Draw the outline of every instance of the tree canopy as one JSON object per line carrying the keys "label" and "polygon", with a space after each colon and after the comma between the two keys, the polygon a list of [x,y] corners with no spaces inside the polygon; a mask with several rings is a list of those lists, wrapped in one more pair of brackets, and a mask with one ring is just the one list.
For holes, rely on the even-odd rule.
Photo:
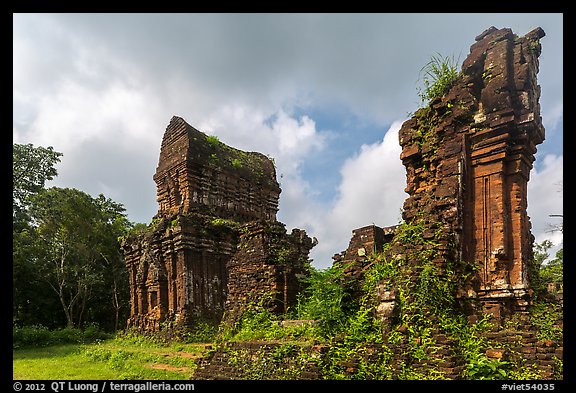
{"label": "tree canopy", "polygon": [[51,148],[14,144],[13,175],[13,321],[22,325],[39,324],[50,327],[80,327],[95,323],[109,330],[118,328],[120,319],[128,314],[128,279],[118,239],[127,232],[132,225],[127,218],[123,205],[101,195],[95,197],[74,188],[44,187],[47,180],[51,180],[57,173],[55,166],[62,155]]}
{"label": "tree canopy", "polygon": [[54,151],[53,147],[35,147],[31,144],[13,144],[13,217],[15,221],[20,221],[24,219],[22,216],[25,212],[28,202],[28,198],[42,190],[47,180],[51,180],[58,174],[55,166],[60,160],[62,153]]}

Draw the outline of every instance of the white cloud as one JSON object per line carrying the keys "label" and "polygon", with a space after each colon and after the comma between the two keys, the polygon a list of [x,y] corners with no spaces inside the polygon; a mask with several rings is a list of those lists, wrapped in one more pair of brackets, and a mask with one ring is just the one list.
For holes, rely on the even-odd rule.
{"label": "white cloud", "polygon": [[317,130],[314,120],[307,116],[296,117],[281,109],[276,110],[250,107],[242,105],[227,105],[219,108],[196,124],[187,121],[201,131],[218,136],[221,141],[231,146],[248,151],[257,151],[274,158],[278,180],[282,189],[280,197],[278,219],[286,224],[288,231],[295,227],[306,229],[312,235],[317,229],[318,213],[323,210],[315,199],[316,191],[304,178],[301,167],[304,161],[312,154],[319,154],[325,147],[325,134]]}
{"label": "white cloud", "polygon": [[[37,146],[50,146],[64,154],[56,168],[59,175],[48,185],[77,188],[93,195],[102,193],[125,205],[132,221],[149,222],[156,209],[155,194],[152,179],[157,161],[163,131],[170,118],[160,98],[145,87],[133,87],[119,81],[112,81],[96,88],[75,78],[70,78],[35,102],[34,116],[13,125],[13,140],[17,143],[32,143]],[[143,198],[147,198],[149,202],[145,203]]]}
{"label": "white cloud", "polygon": [[532,226],[532,234],[534,235],[536,243],[540,243],[545,240],[550,240],[555,246],[549,251],[551,256],[560,248],[563,242],[563,236],[561,232],[551,230],[557,225],[562,224],[562,217],[550,217],[550,215],[563,215],[563,156],[549,154],[537,160],[543,159],[539,169],[535,166],[532,171],[530,180],[528,183],[528,213]]}
{"label": "white cloud", "polygon": [[[415,85],[419,69],[433,52],[449,53],[468,48],[474,37],[491,23],[498,27],[512,26],[515,33],[523,34],[540,24],[546,32],[539,77],[543,91],[543,114],[547,128],[556,126],[562,118],[561,92],[562,16],[537,14],[467,15],[308,14],[280,15],[184,14],[17,14],[14,18],[13,65],[14,142],[51,146],[65,154],[58,168],[60,185],[86,190],[93,188],[118,196],[136,221],[149,221],[156,206],[153,176],[163,132],[172,115],[181,116],[197,129],[217,136],[225,143],[243,150],[258,151],[274,157],[282,189],[279,218],[290,227],[302,227],[321,241],[312,253],[319,264],[329,265],[332,254],[346,248],[353,229],[373,222],[381,227],[397,223],[404,198],[405,172],[399,159],[400,149],[396,135],[401,122],[394,123],[381,142],[362,146],[355,157],[333,163],[334,172],[341,166],[342,181],[331,207],[317,201],[317,185],[309,183],[302,168],[307,159],[331,148],[327,130],[319,130],[320,118],[293,115],[292,107],[303,113],[335,103],[368,124],[386,124],[412,109],[417,99]],[[534,232],[543,233],[538,216],[546,207],[546,193],[532,183],[540,181],[544,190],[551,190],[549,180],[557,174],[545,165],[540,174],[533,171],[529,199]],[[558,214],[555,208],[542,214]],[[342,124],[334,132],[345,132]],[[550,168],[558,165],[553,159]]]}
{"label": "white cloud", "polygon": [[543,117],[543,121],[547,131],[550,130],[553,132],[557,129],[558,124],[563,120],[563,100],[560,98],[558,101],[554,102],[548,107],[542,109],[542,112],[546,114]]}
{"label": "white cloud", "polygon": [[398,141],[398,133],[403,121],[395,121],[390,127],[381,142],[362,146],[357,156],[348,159],[341,168],[342,180],[339,187],[339,194],[334,205],[325,217],[318,217],[319,225],[315,228],[318,232],[319,243],[312,252],[312,256],[315,260],[315,265],[321,267],[331,266],[331,256],[346,249],[353,230],[366,225],[374,224],[382,227],[397,224],[401,219],[401,209],[407,194],[403,191],[406,183],[405,176],[405,169],[400,159],[401,148]]}
{"label": "white cloud", "polygon": [[34,139],[38,145],[53,145],[56,150],[70,151],[87,140],[106,140],[116,143],[153,146],[159,145],[157,123],[150,121],[163,115],[155,110],[155,97],[140,89],[136,90],[120,84],[112,84],[101,90],[97,91],[71,81],[62,84],[59,89],[46,96],[38,103],[36,116],[26,131],[30,139]]}
{"label": "white cloud", "polygon": [[[379,226],[387,226],[397,224],[401,219],[401,209],[404,201],[408,195],[403,192],[406,185],[405,169],[399,158],[401,150],[397,135],[403,121],[396,121],[392,125],[381,142],[362,146],[358,155],[347,160],[341,168],[342,179],[339,189],[339,195],[330,211],[319,210],[315,216],[320,222],[313,227],[320,242],[311,253],[317,267],[326,267],[331,265],[332,254],[345,250],[351,237],[352,230],[373,223]],[[531,173],[531,179],[528,184],[528,213],[531,218],[532,230],[538,244],[547,238],[556,246],[549,251],[552,256],[563,242],[562,232],[551,232],[551,224],[559,224],[548,214],[563,214],[562,203],[563,156],[545,155],[540,170],[534,168]]]}

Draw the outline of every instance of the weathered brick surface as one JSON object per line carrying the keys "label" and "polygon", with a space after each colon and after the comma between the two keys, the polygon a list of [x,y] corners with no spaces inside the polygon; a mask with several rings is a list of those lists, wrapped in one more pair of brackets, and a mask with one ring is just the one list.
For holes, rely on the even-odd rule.
{"label": "weathered brick surface", "polygon": [[283,224],[276,222],[251,222],[241,227],[239,243],[235,255],[228,261],[227,268],[229,273],[228,278],[226,309],[223,322],[230,325],[236,322],[246,307],[264,306],[277,313],[284,313],[297,304],[297,296],[300,290],[300,279],[308,274],[308,254],[313,245],[312,241],[303,230],[294,229],[290,235],[287,234]]}
{"label": "weathered brick surface", "polygon": [[[399,132],[399,141],[402,148],[401,159],[406,169],[407,185],[405,190],[409,195],[403,206],[403,221],[419,227],[419,241],[408,241],[395,237],[386,241],[391,243],[389,258],[404,260],[403,274],[410,275],[415,283],[425,264],[433,262],[439,275],[444,275],[448,268],[469,278],[458,282],[459,288],[454,295],[473,322],[484,314],[492,314],[496,322],[503,323],[517,314],[526,314],[533,295],[530,279],[533,240],[527,209],[527,186],[537,146],[544,140],[544,128],[541,121],[539,101],[540,91],[536,78],[541,47],[539,41],[545,34],[539,27],[522,37],[515,36],[510,29],[490,28],[478,36],[462,66],[462,75],[443,97],[437,97],[403,124]],[[520,361],[517,354],[522,354],[527,366],[533,366],[541,372],[542,379],[550,378],[563,352],[562,342],[543,344],[536,339],[535,327],[527,324],[511,336],[510,330],[502,330],[486,334],[495,349],[487,351],[486,356]],[[352,282],[361,280],[362,272],[367,266],[366,257],[378,242],[381,227],[369,226],[354,230],[348,250],[334,257],[335,263],[347,266],[345,273]],[[461,378],[463,369],[461,355],[436,352],[429,355],[438,362],[412,363],[416,371],[438,366],[448,378]],[[395,301],[394,288],[376,291],[379,303],[377,313],[385,324],[391,324]],[[437,332],[430,337],[449,351],[454,351],[454,342]],[[395,357],[402,358],[404,343],[394,346]],[[385,335],[391,330],[384,326]]]}
{"label": "weathered brick surface", "polygon": [[213,216],[244,222],[261,219],[275,221],[278,208],[278,199],[281,191],[277,181],[274,165],[270,159],[260,153],[242,151],[223,144],[214,137],[210,137],[192,127],[181,118],[174,116],[166,130],[162,141],[159,162],[154,178],[157,185],[158,214],[185,214],[191,211],[197,211]]}
{"label": "weathered brick surface", "polygon": [[368,267],[370,259],[374,254],[382,252],[385,244],[389,243],[393,237],[397,226],[380,227],[373,224],[368,226],[355,229],[352,232],[352,237],[346,250],[333,256],[333,265],[342,267],[345,281],[344,284],[350,292],[353,297],[357,297],[361,295],[361,289],[359,283],[361,282],[364,270]]}
{"label": "weathered brick surface", "polygon": [[168,217],[159,221],[153,231],[137,236],[131,236],[124,243],[125,261],[130,274],[131,294],[131,315],[128,325],[147,331],[158,331],[162,322],[172,322],[178,325],[187,325],[192,317],[201,317],[209,319],[220,319],[224,308],[227,279],[226,263],[236,251],[237,236],[233,229],[210,225],[211,217],[197,214]]}
{"label": "weathered brick surface", "polygon": [[557,379],[562,374],[561,363],[563,360],[563,343],[549,340],[542,341],[537,338],[537,333],[529,330],[531,326],[527,326],[522,330],[503,330],[484,334],[494,346],[499,345],[498,349],[490,349],[486,351],[486,356],[490,358],[498,358],[504,361],[520,363],[523,365],[523,369],[539,373],[541,379]]}
{"label": "weathered brick surface", "polygon": [[172,326],[188,325],[200,317],[219,321],[227,306],[236,313],[245,297],[241,292],[262,296],[266,293],[274,298],[275,311],[279,310],[278,303],[287,307],[294,304],[299,285],[297,275],[306,273],[305,267],[312,242],[305,232],[297,229],[288,235],[283,224],[276,221],[280,190],[272,161],[262,154],[237,150],[203,134],[178,117],[173,117],[165,132],[162,142],[158,166],[154,177],[157,187],[159,209],[149,230],[141,234],[129,236],[123,243],[126,265],[130,273],[131,296],[131,315],[128,324],[144,331],[158,331],[163,323]]}
{"label": "weathered brick surface", "polygon": [[447,245],[446,250],[439,250],[438,266],[443,269],[448,261],[464,261],[478,267],[478,273],[462,292],[472,295],[482,303],[484,311],[503,317],[518,311],[525,311],[532,294],[528,273],[533,241],[527,209],[527,184],[537,145],[544,140],[544,128],[541,120],[539,103],[540,89],[536,81],[540,51],[539,39],[545,35],[539,27],[523,37],[517,37],[508,29],[492,28],[478,36],[462,66],[462,76],[445,95],[432,101],[428,107],[418,110],[413,117],[402,125],[399,134],[402,151],[401,158],[407,172],[407,191],[409,195],[404,204],[403,218],[408,222],[422,217],[431,232],[436,232],[440,242]]}
{"label": "weathered brick surface", "polygon": [[323,346],[315,346],[307,344],[287,344],[276,342],[232,342],[221,344],[208,356],[197,360],[198,367],[190,379],[226,380],[231,379],[237,380],[250,379],[269,380],[286,379],[309,380],[321,379],[322,375],[319,365],[321,359],[327,348]]}

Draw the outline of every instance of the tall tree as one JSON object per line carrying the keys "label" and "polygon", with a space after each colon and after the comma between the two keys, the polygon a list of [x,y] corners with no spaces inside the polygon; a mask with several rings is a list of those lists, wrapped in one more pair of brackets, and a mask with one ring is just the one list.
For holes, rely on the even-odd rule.
{"label": "tall tree", "polygon": [[41,146],[35,147],[31,144],[13,144],[13,220],[15,225],[17,221],[25,220],[24,216],[29,197],[41,191],[44,187],[46,181],[51,180],[58,174],[55,166],[60,160],[62,153],[57,152],[50,146],[46,148]]}
{"label": "tall tree", "polygon": [[94,298],[107,294],[108,312],[112,309],[112,301],[122,289],[127,290],[127,282],[117,282],[123,278],[119,272],[123,264],[119,249],[118,238],[129,228],[129,222],[124,214],[124,207],[101,195],[96,198],[76,189],[53,187],[30,197],[29,212],[34,222],[34,230],[37,241],[35,257],[37,275],[50,287],[60,303],[68,327],[79,326],[86,320],[87,314],[98,314],[97,310],[105,308],[101,301]]}
{"label": "tall tree", "polygon": [[13,287],[13,318],[15,322],[23,322],[31,324],[41,323],[52,327],[61,323],[56,316],[54,304],[50,296],[50,288],[43,282],[36,280],[35,268],[34,264],[38,251],[38,243],[34,233],[27,210],[30,201],[30,197],[42,191],[46,182],[53,179],[57,174],[55,166],[60,160],[62,153],[57,152],[51,147],[35,147],[31,144],[13,144]]}

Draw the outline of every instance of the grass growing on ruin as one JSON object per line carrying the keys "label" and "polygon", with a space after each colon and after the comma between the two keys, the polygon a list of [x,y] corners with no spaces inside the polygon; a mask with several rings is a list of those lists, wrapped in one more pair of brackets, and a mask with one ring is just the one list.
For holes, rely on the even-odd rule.
{"label": "grass growing on ruin", "polygon": [[83,380],[123,380],[127,379],[144,380],[188,380],[196,367],[195,360],[205,352],[206,344],[190,343],[182,343],[162,344],[147,338],[128,334],[109,339],[88,344],[61,344],[42,347],[32,346],[17,348],[13,350],[13,379],[60,380],[58,379]]}
{"label": "grass growing on ruin", "polygon": [[420,79],[424,85],[424,87],[418,89],[418,94],[423,102],[426,102],[443,95],[449,90],[460,76],[458,69],[459,59],[455,59],[452,55],[451,57],[442,55],[437,53],[438,54],[432,56],[428,63],[421,68],[420,73]]}
{"label": "grass growing on ruin", "polygon": [[[331,379],[445,379],[443,372],[434,367],[418,368],[413,365],[422,362],[433,364],[443,362],[439,351],[444,346],[434,338],[439,332],[452,341],[454,353],[464,361],[462,378],[475,380],[484,379],[536,379],[540,376],[537,370],[524,367],[522,359],[506,361],[487,357],[486,352],[493,344],[484,336],[492,327],[489,316],[471,324],[457,305],[455,299],[456,284],[470,274],[469,266],[462,262],[451,262],[442,272],[433,262],[438,239],[445,234],[438,229],[431,238],[424,221],[420,218],[400,226],[396,237],[399,242],[422,246],[412,254],[394,258],[387,257],[385,253],[375,253],[369,257],[364,275],[361,299],[352,300],[343,285],[344,266],[320,270],[312,269],[307,288],[300,298],[298,306],[287,319],[313,319],[317,323],[295,330],[282,328],[280,324],[282,316],[274,315],[258,304],[245,312],[236,328],[223,340],[273,340],[285,343],[323,343],[328,345],[328,351],[322,359],[312,359],[322,371],[323,378]],[[377,288],[383,286],[397,291],[398,313],[387,327],[388,332],[384,337],[381,332],[384,327],[374,313],[379,303],[375,301]],[[234,353],[233,360],[241,365],[248,379],[257,374],[267,379],[274,374],[273,367],[262,370],[263,364],[275,364],[271,358],[254,361],[249,354]],[[310,359],[305,356],[291,353],[291,361],[304,367]],[[367,345],[377,345],[377,358],[366,359]],[[353,363],[358,366],[352,374],[346,368]],[[553,322],[554,317],[540,317]],[[407,264],[407,257],[413,262]],[[303,358],[294,360],[294,356]]]}

